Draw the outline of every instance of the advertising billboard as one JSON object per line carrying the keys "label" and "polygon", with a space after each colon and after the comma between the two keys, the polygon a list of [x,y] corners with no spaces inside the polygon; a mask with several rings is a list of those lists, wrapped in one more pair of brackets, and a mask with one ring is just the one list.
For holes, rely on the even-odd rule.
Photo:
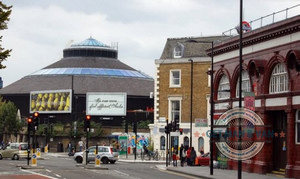
{"label": "advertising billboard", "polygon": [[72,107],[72,91],[71,89],[67,89],[65,90],[61,90],[41,91],[31,91],[30,94],[30,113],[32,113],[36,111],[40,113],[71,113]]}
{"label": "advertising billboard", "polygon": [[126,116],[126,112],[127,108],[126,103],[127,105],[127,94],[125,93],[104,93],[98,92],[100,93],[87,93],[86,98],[86,113],[87,115],[106,116]]}

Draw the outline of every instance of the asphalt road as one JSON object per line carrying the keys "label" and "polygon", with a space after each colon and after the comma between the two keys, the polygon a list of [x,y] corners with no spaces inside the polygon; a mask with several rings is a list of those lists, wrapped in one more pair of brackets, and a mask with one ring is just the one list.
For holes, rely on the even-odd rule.
{"label": "asphalt road", "polygon": [[[84,168],[85,165],[77,165],[73,158],[68,156],[64,157],[46,156],[45,155],[44,160],[37,160],[38,166],[43,166],[43,169],[28,169],[24,170],[16,165],[25,165],[26,167],[27,161],[25,160],[20,160],[16,161],[8,159],[0,160],[0,179],[13,178],[20,178],[24,179],[28,178],[32,179],[39,178],[78,179],[76,178],[95,179],[99,178],[104,179],[151,179],[155,178],[166,179],[181,179],[194,178],[192,177],[160,170],[153,164],[129,163],[121,162],[117,162],[114,164],[101,164],[101,168],[106,168],[109,170],[89,169]],[[89,166],[95,166],[92,162]]]}

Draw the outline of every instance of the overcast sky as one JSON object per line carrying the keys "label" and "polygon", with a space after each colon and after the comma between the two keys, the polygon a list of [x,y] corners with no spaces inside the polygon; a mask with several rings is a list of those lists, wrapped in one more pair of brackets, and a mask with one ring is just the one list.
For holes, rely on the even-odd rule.
{"label": "overcast sky", "polygon": [[[118,42],[119,52],[119,60],[136,69],[154,77],[154,61],[160,57],[167,39],[168,38],[208,36],[215,35],[220,35],[224,32],[238,25],[239,21],[239,0],[83,0],[2,0],[7,5],[13,5],[11,19],[6,30],[0,31],[3,36],[2,47],[6,49],[12,49],[11,56],[3,64],[7,66],[6,69],[0,70],[0,75],[4,83],[4,87],[32,73],[61,59],[63,54],[63,49],[69,46],[71,42],[77,43],[83,41],[91,36],[101,42],[109,45],[113,42]],[[249,21],[254,20],[266,15],[300,4],[300,0],[244,0],[244,20]],[[299,7],[292,13],[300,15],[300,8]]]}

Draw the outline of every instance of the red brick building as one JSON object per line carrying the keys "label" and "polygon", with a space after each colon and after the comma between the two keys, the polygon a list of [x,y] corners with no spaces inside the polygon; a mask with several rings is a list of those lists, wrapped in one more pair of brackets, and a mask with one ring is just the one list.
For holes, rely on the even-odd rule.
{"label": "red brick building", "polygon": [[[270,173],[273,171],[280,171],[284,173],[286,177],[293,178],[300,178],[300,75],[300,16],[296,16],[243,34],[242,91],[254,92],[255,96],[255,111],[263,120],[265,125],[270,127],[264,127],[265,130],[271,129],[275,132],[282,132],[286,135],[279,137],[273,137],[270,142],[266,142],[262,150],[254,157],[251,160],[243,161],[242,167],[243,171],[259,173]],[[239,36],[235,36],[224,41],[214,44],[214,86],[215,117],[230,108],[238,107],[239,57]],[[233,161],[229,161],[227,166],[231,169],[237,169],[237,162]],[[222,90],[230,90],[230,92],[220,92]]]}

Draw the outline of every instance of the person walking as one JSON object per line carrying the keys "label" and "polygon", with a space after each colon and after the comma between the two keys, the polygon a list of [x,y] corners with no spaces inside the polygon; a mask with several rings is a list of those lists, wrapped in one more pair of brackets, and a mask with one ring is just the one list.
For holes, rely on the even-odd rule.
{"label": "person walking", "polygon": [[195,165],[195,161],[197,156],[196,151],[195,152],[194,147],[191,148],[190,159],[190,165],[193,166]]}
{"label": "person walking", "polygon": [[177,144],[174,148],[172,158],[173,162],[173,166],[177,167],[177,159],[178,151],[178,147]]}
{"label": "person walking", "polygon": [[184,167],[184,165],[186,158],[186,151],[184,148],[181,153],[181,166]]}
{"label": "person walking", "polygon": [[192,147],[189,147],[186,153],[187,163],[188,166],[192,165],[191,164],[191,154],[190,156]]}

